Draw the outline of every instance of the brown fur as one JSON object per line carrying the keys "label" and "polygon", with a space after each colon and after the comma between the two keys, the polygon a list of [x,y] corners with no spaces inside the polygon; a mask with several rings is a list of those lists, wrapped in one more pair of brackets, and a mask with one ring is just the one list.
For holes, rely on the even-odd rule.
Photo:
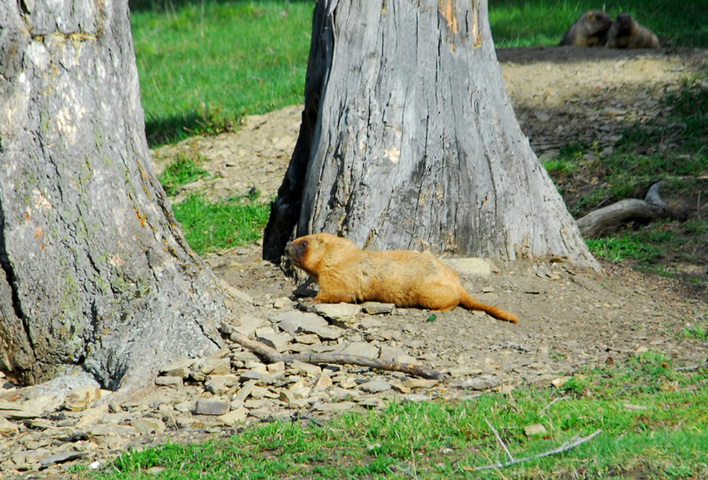
{"label": "brown fur", "polygon": [[565,45],[582,46],[605,46],[608,31],[612,22],[610,16],[605,12],[601,10],[593,10],[585,13],[575,21],[567,31],[560,43],[561,46]]}
{"label": "brown fur", "polygon": [[319,291],[314,301],[321,303],[353,303],[371,301],[393,303],[401,307],[419,307],[434,310],[448,310],[460,305],[470,310],[482,310],[499,319],[517,323],[518,317],[495,306],[481,304],[474,300],[463,287],[456,273],[433,256],[411,251],[396,250],[392,251],[370,251],[359,249],[351,240],[324,233],[298,237],[286,247],[286,252],[296,265],[312,276],[319,283]]}
{"label": "brown fur", "polygon": [[622,13],[617,15],[609,30],[606,46],[613,48],[660,48],[659,38],[649,29],[641,25],[628,13]]}

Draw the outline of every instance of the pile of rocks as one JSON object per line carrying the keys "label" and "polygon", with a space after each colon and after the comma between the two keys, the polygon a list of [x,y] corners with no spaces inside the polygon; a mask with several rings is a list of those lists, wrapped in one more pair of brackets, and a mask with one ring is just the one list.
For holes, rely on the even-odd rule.
{"label": "pile of rocks", "polygon": [[356,366],[331,364],[317,365],[296,361],[289,363],[279,362],[268,364],[249,350],[229,340],[235,333],[248,336],[282,353],[328,353],[378,359],[384,362],[414,363],[418,360],[394,345],[401,340],[399,332],[386,332],[376,315],[430,315],[418,310],[398,310],[392,305],[375,304],[355,305],[319,305],[306,312],[297,309],[297,304],[286,297],[275,300],[267,318],[246,312],[237,320],[220,326],[228,347],[206,358],[181,360],[164,367],[155,381],[156,388],[139,401],[119,402],[111,398],[111,393],[94,385],[74,387],[88,382],[79,373],[73,381],[69,377],[40,386],[17,388],[7,382],[0,391],[0,470],[6,475],[36,472],[36,476],[48,478],[63,472],[71,462],[81,461],[93,468],[101,468],[112,458],[129,447],[138,448],[167,441],[189,441],[219,434],[230,435],[238,428],[253,422],[323,417],[354,409],[381,409],[392,397],[399,401],[421,401],[443,396],[448,398],[468,395],[461,387],[490,388],[500,383],[495,377],[465,377],[469,369],[446,369],[446,381],[417,378],[395,371],[384,372]]}

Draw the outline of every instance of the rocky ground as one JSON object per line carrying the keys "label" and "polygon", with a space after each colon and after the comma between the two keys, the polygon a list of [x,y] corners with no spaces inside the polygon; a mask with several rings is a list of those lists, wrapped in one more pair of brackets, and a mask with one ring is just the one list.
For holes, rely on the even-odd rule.
{"label": "rocky ground", "polygon": [[[230,435],[249,424],[277,419],[316,418],[355,408],[381,408],[387,400],[460,399],[488,390],[509,391],[521,385],[557,386],[583,366],[612,364],[616,360],[650,350],[669,356],[674,367],[702,364],[708,355],[708,342],[684,333],[693,327],[707,328],[708,301],[705,288],[606,264],[602,273],[581,270],[565,264],[520,263],[503,272],[489,260],[451,260],[471,294],[481,301],[496,304],[519,315],[518,326],[459,309],[430,316],[430,312],[382,305],[326,306],[315,312],[302,310],[292,292],[307,289],[269,263],[261,261],[258,245],[231,249],[205,258],[228,294],[234,315],[221,325],[226,347],[213,357],[167,364],[154,389],[139,401],[116,403],[95,387],[74,388],[80,383],[65,379],[54,384],[22,389],[7,383],[0,388],[0,477],[55,478],[77,462],[101,469],[121,451],[169,441],[182,442]],[[601,49],[532,48],[498,51],[507,87],[524,130],[539,156],[551,156],[565,144],[597,140],[599,152],[611,150],[623,127],[663,115],[657,96],[666,89],[677,88],[692,72],[707,65],[703,51],[626,52]],[[212,177],[187,186],[179,196],[198,189],[213,198],[245,194],[255,186],[266,200],[276,193],[298,134],[300,107],[294,107],[252,118],[237,132],[208,138],[195,138],[153,152],[158,171],[180,150],[203,155]],[[328,353],[334,355],[352,354],[384,361],[414,362],[446,375],[440,380],[352,365],[265,362],[237,342],[239,334],[257,340],[284,354]]]}

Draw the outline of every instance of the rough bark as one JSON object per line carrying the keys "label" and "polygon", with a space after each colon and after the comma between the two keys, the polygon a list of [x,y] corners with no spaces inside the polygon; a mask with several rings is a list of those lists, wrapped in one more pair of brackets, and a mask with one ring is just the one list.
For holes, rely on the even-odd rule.
{"label": "rough bark", "polygon": [[145,136],[136,65],[131,38],[127,0],[39,2],[3,2],[0,6],[0,268],[0,369],[17,382],[28,384],[84,369],[107,388],[134,387],[147,382],[160,363],[215,350],[221,341],[216,328],[225,309],[213,277],[183,239],[163,190],[153,172]]}
{"label": "rough bark", "polygon": [[574,263],[597,268],[563,202],[520,129],[506,93],[490,33],[486,1],[378,1],[375,6],[368,0],[321,0],[316,4],[301,131],[286,177],[274,202],[264,241],[264,258],[277,261],[294,229],[296,236],[321,231],[345,235],[366,248],[428,248],[435,252],[489,257],[506,261],[535,256],[567,257]]}

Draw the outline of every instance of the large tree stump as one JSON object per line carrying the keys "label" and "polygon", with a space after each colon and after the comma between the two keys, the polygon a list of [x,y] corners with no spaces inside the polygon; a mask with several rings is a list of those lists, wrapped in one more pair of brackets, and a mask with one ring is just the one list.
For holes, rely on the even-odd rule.
{"label": "large tree stump", "polygon": [[0,8],[0,257],[0,369],[11,379],[26,385],[82,370],[94,376],[105,388],[134,387],[148,383],[159,364],[181,357],[214,351],[222,343],[216,327],[225,311],[221,293],[209,271],[184,241],[163,190],[154,176],[146,140],[130,28],[127,0],[75,3],[40,0],[31,2],[3,2]]}
{"label": "large tree stump", "polygon": [[504,87],[489,28],[486,1],[319,0],[315,8],[312,39],[305,91],[305,107],[300,135],[287,172],[272,209],[264,240],[264,258],[277,261],[295,228],[295,236],[321,231],[345,235],[366,248],[429,249],[436,253],[490,257],[507,262],[521,258],[555,256],[566,257],[574,263],[599,268],[589,252],[563,202],[520,129]]}

